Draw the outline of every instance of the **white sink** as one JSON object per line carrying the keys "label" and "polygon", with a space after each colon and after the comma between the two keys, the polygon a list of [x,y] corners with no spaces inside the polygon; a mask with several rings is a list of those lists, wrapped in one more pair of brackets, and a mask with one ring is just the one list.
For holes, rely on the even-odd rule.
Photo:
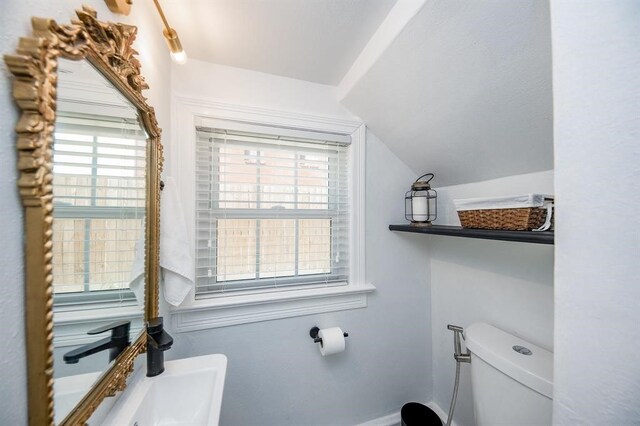
{"label": "white sink", "polygon": [[163,425],[218,426],[227,362],[226,355],[214,354],[165,362],[165,372],[158,376],[150,378],[146,377],[146,372],[143,367],[136,373],[127,387],[104,420],[103,425],[110,426],[136,425],[140,426]]}

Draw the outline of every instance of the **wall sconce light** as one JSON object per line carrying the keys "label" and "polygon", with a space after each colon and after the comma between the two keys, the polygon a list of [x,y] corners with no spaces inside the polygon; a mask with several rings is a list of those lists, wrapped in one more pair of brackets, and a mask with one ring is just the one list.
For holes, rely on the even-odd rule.
{"label": "wall sconce light", "polygon": [[170,50],[171,57],[173,61],[179,64],[184,64],[187,60],[187,55],[182,46],[177,33],[173,28],[171,28],[166,18],[160,5],[158,0],[154,0],[154,3],[162,20],[165,27],[163,34],[167,42],[168,46]]}
{"label": "wall sconce light", "polygon": [[128,16],[130,12],[133,0],[104,0],[111,12],[121,14]]}
{"label": "wall sconce light", "polygon": [[[172,60],[179,64],[184,64],[187,60],[187,56],[182,46],[177,33],[173,28],[171,28],[161,7],[158,0],[154,0],[154,3],[162,20],[165,27],[163,33],[169,47]],[[108,7],[112,12],[125,15],[129,15],[133,0],[104,0]]]}

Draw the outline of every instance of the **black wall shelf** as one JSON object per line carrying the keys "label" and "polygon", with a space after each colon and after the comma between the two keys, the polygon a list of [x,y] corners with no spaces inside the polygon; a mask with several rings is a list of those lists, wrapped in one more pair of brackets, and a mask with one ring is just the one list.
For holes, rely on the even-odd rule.
{"label": "black wall shelf", "polygon": [[394,231],[409,232],[413,233],[437,235],[484,239],[519,242],[543,244],[554,244],[554,231],[549,231],[536,232],[530,231],[513,231],[499,230],[477,229],[470,229],[453,226],[434,225],[430,227],[423,227],[407,225],[389,225],[389,230]]}

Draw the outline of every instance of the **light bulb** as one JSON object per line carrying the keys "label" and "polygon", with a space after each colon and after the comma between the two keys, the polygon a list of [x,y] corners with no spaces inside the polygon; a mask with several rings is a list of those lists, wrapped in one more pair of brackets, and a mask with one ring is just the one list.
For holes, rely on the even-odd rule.
{"label": "light bulb", "polygon": [[182,64],[186,63],[187,59],[187,55],[185,51],[181,50],[177,52],[171,52],[171,57],[174,62],[178,64]]}

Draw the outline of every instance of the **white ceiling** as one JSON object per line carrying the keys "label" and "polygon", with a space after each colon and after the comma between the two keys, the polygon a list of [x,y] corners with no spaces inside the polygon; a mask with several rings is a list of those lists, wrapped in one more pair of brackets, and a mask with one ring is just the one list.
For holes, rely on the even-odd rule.
{"label": "white ceiling", "polygon": [[323,84],[340,85],[341,103],[357,116],[403,161],[417,174],[432,172],[436,174],[435,185],[440,186],[471,182],[553,169],[553,116],[550,17],[549,2],[537,0],[485,0],[479,1],[457,0],[186,0],[161,0],[170,22],[177,31],[190,58]]}
{"label": "white ceiling", "polygon": [[161,3],[171,25],[178,32],[184,48],[190,58],[324,84],[337,85],[355,60],[394,4],[397,0],[165,0]]}
{"label": "white ceiling", "polygon": [[355,84],[342,100],[343,105],[366,122],[368,127],[403,161],[417,174],[432,172],[437,176],[432,183],[438,186],[479,181],[500,177],[553,169],[553,115],[549,2],[537,0],[506,1],[502,0],[449,0],[445,1],[427,1],[368,71]]}

